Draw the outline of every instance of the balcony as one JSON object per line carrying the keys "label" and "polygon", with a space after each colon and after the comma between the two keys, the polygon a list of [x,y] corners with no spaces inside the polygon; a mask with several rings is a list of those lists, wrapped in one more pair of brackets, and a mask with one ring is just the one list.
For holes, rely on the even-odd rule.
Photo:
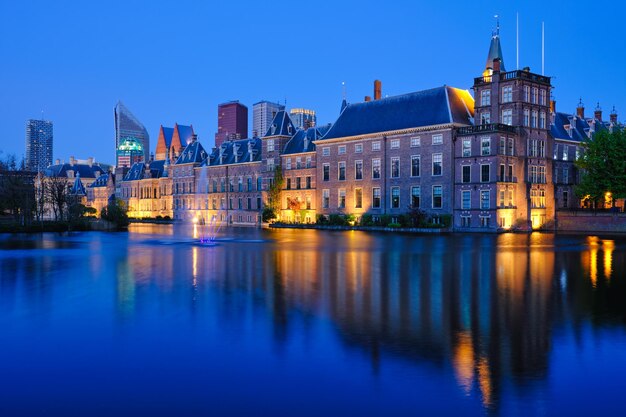
{"label": "balcony", "polygon": [[460,127],[458,133],[460,136],[465,135],[471,135],[484,133],[497,132],[501,132],[516,133],[516,128],[513,126],[497,123],[493,123],[489,124],[483,124],[472,126]]}
{"label": "balcony", "polygon": [[503,176],[497,176],[497,182],[510,183],[516,183],[518,182],[518,178],[517,177]]}
{"label": "balcony", "polygon": [[[516,79],[521,79],[528,80],[540,83],[547,85],[550,85],[550,77],[545,76],[521,70],[514,70],[516,71],[504,72],[499,73],[499,81],[506,81]],[[493,82],[493,77],[497,76],[497,74],[493,74],[475,78],[475,84],[484,84]]]}

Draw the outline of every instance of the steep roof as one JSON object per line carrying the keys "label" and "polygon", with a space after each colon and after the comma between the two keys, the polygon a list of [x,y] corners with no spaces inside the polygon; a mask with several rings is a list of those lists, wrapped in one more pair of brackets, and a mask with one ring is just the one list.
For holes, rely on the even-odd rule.
{"label": "steep roof", "polygon": [[50,165],[44,172],[44,174],[49,177],[68,177],[68,172],[73,170],[73,177],[80,176],[83,178],[95,178],[105,173],[105,172],[99,165],[95,164],[91,165],[87,164],[76,164],[62,163],[64,164]]}
{"label": "steep roof", "polygon": [[98,178],[88,186],[88,188],[92,188],[105,187],[108,185],[109,178],[111,177],[111,173],[106,173],[101,175]]}
{"label": "steep roof", "polygon": [[323,135],[318,128],[312,127],[306,130],[299,129],[293,137],[289,140],[285,146],[284,154],[293,154],[298,153],[311,152],[315,151],[315,146],[312,141],[316,140],[321,139]]}
{"label": "steep roof", "polygon": [[554,121],[551,126],[551,134],[553,138],[571,141],[576,141],[580,142],[588,139],[587,133],[590,129],[588,122],[574,115],[557,112],[554,115]]}
{"label": "steep roof", "polygon": [[469,92],[451,87],[444,86],[426,90],[360,103],[348,104],[339,117],[322,139],[328,139],[353,136],[443,124],[456,123],[464,125],[469,125],[473,124],[474,102]]}
{"label": "steep roof", "polygon": [[291,119],[286,111],[282,110],[277,113],[272,121],[268,130],[265,136],[288,136],[290,137],[296,133],[296,129]]}
{"label": "steep roof", "polygon": [[500,60],[500,71],[505,73],[505,69],[503,55],[501,47],[500,38],[498,33],[495,33],[491,39],[490,46],[486,63],[485,68],[488,69],[490,68],[493,69],[493,62],[496,58]]}
{"label": "steep roof", "polygon": [[168,148],[171,146],[172,138],[174,130],[174,128],[172,128],[161,126],[161,131],[163,136],[165,147]]}
{"label": "steep roof", "polygon": [[175,124],[175,128],[173,129],[177,129],[180,140],[183,147],[187,146],[188,143],[190,143],[193,137],[194,133],[192,125],[188,126],[184,125]]}
{"label": "steep roof", "polygon": [[74,183],[70,190],[70,195],[78,196],[82,196],[86,195],[86,191],[85,188],[80,179],[80,175],[77,175],[75,179]]}
{"label": "steep roof", "polygon": [[204,161],[203,166],[214,166],[248,162],[256,162],[261,161],[261,156],[262,140],[258,138],[252,138],[233,141],[226,141],[212,151],[208,158]]}
{"label": "steep roof", "polygon": [[147,178],[146,174],[146,170],[149,169],[150,170],[150,174],[149,178],[158,178],[163,177],[165,160],[158,160],[156,161],[151,161],[150,163],[140,162],[134,164],[126,174],[123,180],[126,181],[132,181],[139,180]]}
{"label": "steep roof", "polygon": [[208,154],[197,140],[188,145],[184,148],[176,162],[176,164],[195,163],[201,163],[207,158]]}

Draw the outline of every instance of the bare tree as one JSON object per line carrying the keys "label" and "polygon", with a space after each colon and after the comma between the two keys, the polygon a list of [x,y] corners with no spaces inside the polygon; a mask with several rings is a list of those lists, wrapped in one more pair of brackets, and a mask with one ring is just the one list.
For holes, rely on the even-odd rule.
{"label": "bare tree", "polygon": [[64,177],[51,176],[46,178],[44,182],[46,200],[49,203],[56,221],[63,221],[68,207],[69,193],[67,179]]}

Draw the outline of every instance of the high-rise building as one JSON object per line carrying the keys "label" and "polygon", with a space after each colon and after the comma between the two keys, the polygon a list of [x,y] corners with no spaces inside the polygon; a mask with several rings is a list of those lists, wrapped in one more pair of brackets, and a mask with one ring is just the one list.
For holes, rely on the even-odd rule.
{"label": "high-rise building", "polygon": [[290,116],[296,128],[303,129],[305,130],[312,127],[316,127],[316,114],[314,110],[312,110],[301,108],[295,108],[290,110]]}
{"label": "high-rise building", "polygon": [[218,105],[218,131],[215,135],[215,146],[218,147],[226,140],[231,140],[244,139],[248,137],[248,108],[244,105],[235,100]]}
{"label": "high-rise building", "polygon": [[253,105],[253,137],[261,137],[266,135],[270,125],[277,113],[284,110],[286,106],[277,103],[266,101],[261,101]]}
{"label": "high-rise building", "polygon": [[26,168],[31,171],[41,172],[52,164],[53,140],[53,125],[52,121],[29,119],[26,124]]}
{"label": "high-rise building", "polygon": [[138,139],[131,137],[124,138],[117,149],[116,154],[117,168],[130,168],[136,163],[143,162],[145,153],[142,144]]}
{"label": "high-rise building", "polygon": [[[150,148],[149,135],[145,127],[130,111],[120,100],[114,108],[116,141],[115,144],[117,151],[121,143],[127,138],[132,138],[136,139],[141,143],[143,152],[142,160],[148,159],[149,151]],[[116,165],[118,165],[116,158]]]}

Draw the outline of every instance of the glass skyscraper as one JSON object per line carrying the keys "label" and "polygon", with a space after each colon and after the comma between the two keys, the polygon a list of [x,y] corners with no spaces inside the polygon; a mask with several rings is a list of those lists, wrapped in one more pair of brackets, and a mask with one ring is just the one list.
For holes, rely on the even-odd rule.
{"label": "glass skyscraper", "polygon": [[[143,152],[143,156],[142,160],[148,159],[149,153],[149,134],[144,126],[130,111],[120,100],[114,108],[115,121],[116,143],[115,141],[116,153],[125,138],[131,137],[137,139],[142,144]],[[120,165],[118,161],[116,156],[116,165]]]}
{"label": "glass skyscraper", "polygon": [[26,158],[25,163],[28,170],[39,172],[45,170],[48,166],[52,164],[53,140],[53,123],[50,121],[29,119],[26,124]]}
{"label": "glass skyscraper", "polygon": [[273,119],[278,112],[284,110],[285,106],[280,104],[267,101],[261,101],[253,105],[253,137],[260,137],[265,136]]}

